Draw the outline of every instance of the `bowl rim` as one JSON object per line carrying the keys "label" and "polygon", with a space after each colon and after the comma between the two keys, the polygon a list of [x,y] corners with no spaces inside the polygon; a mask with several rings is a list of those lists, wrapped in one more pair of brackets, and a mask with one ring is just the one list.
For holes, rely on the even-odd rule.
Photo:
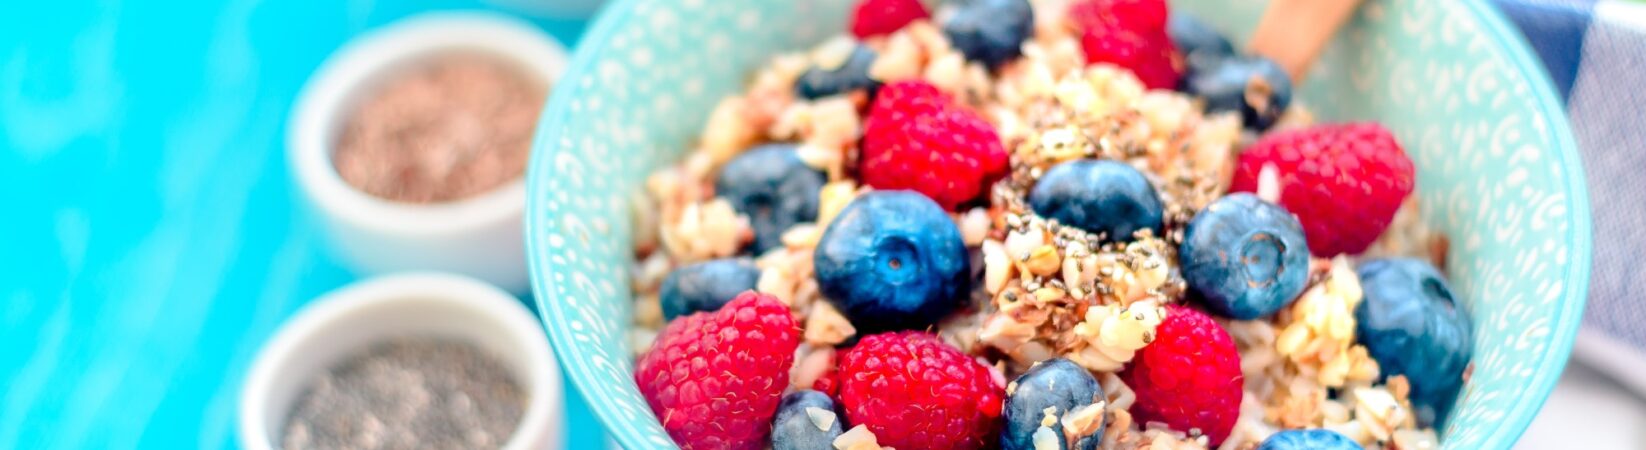
{"label": "bowl rim", "polygon": [[1568,238],[1574,256],[1567,266],[1565,280],[1582,280],[1575,283],[1566,283],[1563,301],[1552,322],[1564,327],[1552,330],[1549,350],[1535,368],[1528,392],[1536,395],[1519,395],[1499,429],[1507,431],[1488,435],[1481,448],[1511,448],[1524,432],[1541,409],[1557,383],[1572,352],[1587,300],[1592,260],[1592,234],[1591,211],[1581,157],[1564,106],[1554,91],[1555,85],[1540,62],[1533,55],[1530,44],[1521,33],[1511,27],[1502,13],[1483,0],[1460,2],[1489,35],[1503,42],[1512,43],[1504,49],[1514,71],[1518,72],[1530,82],[1532,91],[1543,94],[1536,96],[1537,105],[1550,129],[1554,141],[1566,149],[1559,154],[1561,168],[1566,174],[1566,193],[1575,207]]}
{"label": "bowl rim", "polygon": [[[1528,390],[1522,391],[1497,432],[1485,437],[1483,449],[1509,449],[1521,437],[1552,391],[1571,354],[1586,303],[1591,265],[1592,231],[1590,206],[1581,158],[1563,105],[1555,94],[1552,81],[1532,54],[1526,38],[1508,25],[1506,19],[1485,0],[1470,0],[1459,2],[1488,35],[1500,42],[1511,69],[1527,80],[1536,94],[1536,104],[1560,151],[1558,157],[1566,181],[1565,192],[1573,206],[1567,242],[1571,245],[1573,256],[1564,270],[1566,283],[1562,306],[1552,318],[1551,346],[1538,362]],[[557,283],[544,274],[547,269],[538,254],[546,248],[536,231],[542,224],[538,193],[544,180],[533,173],[549,173],[547,167],[560,147],[549,144],[570,114],[571,95],[551,96],[541,117],[527,176],[527,257],[535,296],[557,358],[565,358],[574,350],[561,311],[546,304]],[[581,39],[561,80],[574,83],[593,69],[594,60],[605,51],[620,28],[624,26],[642,0],[617,0],[604,9]],[[604,401],[589,403],[607,433],[625,449],[656,448],[632,428],[615,422],[620,414],[617,406]],[[597,382],[591,372],[577,368],[571,361],[563,361],[573,387],[586,395],[585,384]]]}

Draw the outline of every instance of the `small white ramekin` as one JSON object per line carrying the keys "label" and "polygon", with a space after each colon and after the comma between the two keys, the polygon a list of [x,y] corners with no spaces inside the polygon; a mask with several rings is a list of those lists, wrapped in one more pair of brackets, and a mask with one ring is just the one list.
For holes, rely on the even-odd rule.
{"label": "small white ramekin", "polygon": [[292,407],[311,381],[349,356],[364,351],[373,344],[400,337],[435,337],[460,340],[484,350],[508,367],[528,397],[520,424],[504,449],[542,449],[562,446],[563,399],[560,373],[546,335],[535,316],[512,295],[472,278],[443,273],[406,273],[359,282],[324,295],[290,318],[264,346],[251,367],[240,396],[238,434],[240,446],[250,450],[277,449]]}
{"label": "small white ramekin", "polygon": [[368,275],[410,270],[439,270],[471,275],[521,295],[530,288],[523,239],[523,214],[526,201],[524,177],[478,196],[449,203],[415,204],[390,201],[358,190],[342,179],[331,162],[334,143],[352,109],[398,71],[433,56],[458,52],[485,54],[513,63],[552,90],[565,65],[565,51],[554,39],[528,23],[498,14],[465,12],[461,13],[432,13],[406,19],[359,37],[332,55],[315,73],[298,97],[288,131],[288,160],[297,182],[324,222],[334,255],[357,272]]}

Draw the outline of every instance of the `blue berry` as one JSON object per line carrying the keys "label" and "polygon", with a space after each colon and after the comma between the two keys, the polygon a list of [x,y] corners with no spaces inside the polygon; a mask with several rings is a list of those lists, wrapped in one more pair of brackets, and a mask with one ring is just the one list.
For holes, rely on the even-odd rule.
{"label": "blue berry", "polygon": [[1152,229],[1156,236],[1161,236],[1164,207],[1153,186],[1141,172],[1127,164],[1115,161],[1086,159],[1068,162],[1054,166],[1041,177],[1028,195],[1030,206],[1037,214],[1092,233],[1102,233],[1107,241],[1129,241],[1136,230]]}
{"label": "blue berry", "polygon": [[1411,397],[1422,422],[1431,423],[1443,418],[1463,383],[1462,376],[1472,356],[1471,323],[1465,312],[1457,304],[1447,282],[1435,267],[1423,260],[1407,258],[1365,260],[1358,269],[1365,298],[1356,308],[1357,338],[1379,364],[1383,376],[1405,375],[1411,386]]}
{"label": "blue berry", "polygon": [[734,259],[719,259],[679,267],[669,274],[660,287],[659,298],[663,315],[667,320],[697,312],[717,310],[743,292],[755,289],[761,271],[749,261]]}
{"label": "blue berry", "polygon": [[802,73],[796,82],[796,94],[805,99],[814,99],[836,95],[862,89],[873,91],[881,84],[869,76],[869,69],[873,64],[877,56],[873,50],[862,44],[856,44],[850,54],[839,66],[826,68],[814,65]]}
{"label": "blue berry", "polygon": [[814,260],[815,277],[823,294],[843,312],[859,330],[859,334],[906,329],[924,329],[955,310],[968,291],[969,257],[956,225],[943,209],[924,195],[913,191],[873,191],[855,198],[828,226],[815,249]]}
{"label": "blue berry", "polygon": [[1101,426],[1092,436],[1084,437],[1072,447],[1066,444],[1061,420],[1072,410],[1104,400],[1102,388],[1089,371],[1066,359],[1059,358],[1041,362],[1028,370],[1015,381],[1015,388],[1005,401],[1004,412],[1005,427],[1001,437],[1001,449],[1006,450],[1035,450],[1033,435],[1041,426],[1047,407],[1056,407],[1054,414],[1060,421],[1050,427],[1058,441],[1057,449],[1096,450],[1103,433]]}
{"label": "blue berry", "polygon": [[[1199,69],[1209,68],[1222,60],[1235,54],[1234,46],[1222,35],[1208,24],[1189,14],[1173,11],[1167,21],[1167,33],[1174,45],[1185,58],[1191,76]],[[1183,78],[1186,84],[1188,78]]]}
{"label": "blue berry", "polygon": [[757,254],[781,245],[781,235],[795,224],[814,221],[817,215],[820,189],[828,182],[826,174],[807,165],[798,157],[795,144],[789,143],[765,144],[746,151],[723,166],[715,184],[716,194],[725,199],[738,211],[748,216],[755,235],[753,251]]}
{"label": "blue berry", "polygon": [[1262,131],[1269,128],[1279,119],[1289,105],[1292,95],[1292,83],[1285,71],[1273,61],[1260,56],[1231,56],[1205,67],[1192,71],[1186,83],[1186,92],[1204,98],[1207,112],[1240,112],[1245,128]]}
{"label": "blue berry", "polygon": [[996,67],[1021,55],[1021,44],[1031,36],[1034,21],[1031,5],[1025,0],[963,0],[956,3],[952,16],[943,24],[943,30],[954,46],[969,60],[979,62],[990,68]]}
{"label": "blue berry", "polygon": [[1248,320],[1270,315],[1295,299],[1306,286],[1309,268],[1309,252],[1301,226],[1296,218],[1282,207],[1263,201],[1248,193],[1235,193],[1218,199],[1198,214],[1186,227],[1180,250],[1181,271],[1188,287],[1213,311],[1230,318]]}
{"label": "blue berry", "polygon": [[771,445],[772,450],[833,450],[833,440],[843,433],[843,428],[838,411],[833,400],[826,394],[808,389],[794,392],[783,397],[772,424]]}
{"label": "blue berry", "polygon": [[1356,442],[1336,432],[1323,429],[1294,430],[1282,430],[1272,435],[1258,446],[1256,450],[1363,450],[1362,446]]}

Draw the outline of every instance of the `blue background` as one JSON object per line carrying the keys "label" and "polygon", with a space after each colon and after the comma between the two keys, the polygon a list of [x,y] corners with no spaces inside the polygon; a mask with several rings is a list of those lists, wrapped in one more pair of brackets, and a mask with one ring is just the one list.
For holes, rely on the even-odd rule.
{"label": "blue background", "polygon": [[[452,0],[294,0],[156,1],[8,0],[0,3],[0,206],[0,351],[0,448],[233,448],[238,390],[254,353],[282,320],[316,296],[354,280],[319,248],[318,230],[289,183],[283,142],[291,101],[309,75],[328,54],[352,36],[410,14],[437,9],[488,9],[481,3]],[[605,443],[599,426],[567,385],[570,448],[594,448]],[[583,29],[583,21],[533,19],[569,47]]]}

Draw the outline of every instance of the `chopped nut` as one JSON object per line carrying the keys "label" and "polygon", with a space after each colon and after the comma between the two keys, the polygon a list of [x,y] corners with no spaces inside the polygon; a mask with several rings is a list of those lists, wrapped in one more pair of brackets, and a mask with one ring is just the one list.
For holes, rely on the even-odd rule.
{"label": "chopped nut", "polygon": [[1100,400],[1088,405],[1077,407],[1065,414],[1061,421],[1066,442],[1074,443],[1093,435],[1102,427],[1106,405],[1105,401]]}
{"label": "chopped nut", "polygon": [[838,450],[877,450],[882,448],[878,443],[876,436],[864,424],[859,424],[837,437],[833,442],[834,448]]}
{"label": "chopped nut", "polygon": [[835,345],[843,342],[848,338],[856,334],[855,326],[828,302],[817,302],[812,308],[811,313],[807,316],[804,335],[805,341],[816,345]]}
{"label": "chopped nut", "polygon": [[981,248],[984,260],[985,272],[985,290],[992,295],[999,294],[1005,287],[1008,280],[1013,274],[1014,266],[1006,252],[1005,246],[998,241],[990,239],[983,242]]}
{"label": "chopped nut", "polygon": [[746,121],[744,111],[749,106],[743,97],[728,97],[720,102],[710,114],[702,139],[704,154],[710,156],[715,168],[751,145],[756,140],[759,130]]}
{"label": "chopped nut", "polygon": [[791,373],[791,385],[796,389],[811,389],[815,382],[835,364],[834,360],[836,352],[832,346],[822,345],[820,346],[811,346],[812,350],[798,359]]}
{"label": "chopped nut", "polygon": [[1039,426],[1032,435],[1032,441],[1034,450],[1060,450],[1058,438],[1056,432],[1047,425]]}
{"label": "chopped nut", "polygon": [[819,210],[817,224],[826,227],[858,194],[856,184],[850,180],[842,180],[828,183],[821,190],[819,194]]}
{"label": "chopped nut", "polygon": [[805,412],[812,424],[822,431],[827,431],[833,426],[837,419],[836,414],[831,411],[815,407],[806,407]]}
{"label": "chopped nut", "polygon": [[967,247],[975,247],[981,245],[989,234],[990,221],[987,210],[983,208],[974,208],[959,216],[957,225],[962,235],[963,241]]}
{"label": "chopped nut", "polygon": [[853,39],[845,36],[836,36],[815,47],[808,55],[811,63],[822,70],[834,70],[844,65],[857,45]]}
{"label": "chopped nut", "polygon": [[791,248],[808,249],[815,248],[821,237],[823,230],[814,224],[806,223],[801,223],[793,226],[783,233],[780,239],[785,246]]}

